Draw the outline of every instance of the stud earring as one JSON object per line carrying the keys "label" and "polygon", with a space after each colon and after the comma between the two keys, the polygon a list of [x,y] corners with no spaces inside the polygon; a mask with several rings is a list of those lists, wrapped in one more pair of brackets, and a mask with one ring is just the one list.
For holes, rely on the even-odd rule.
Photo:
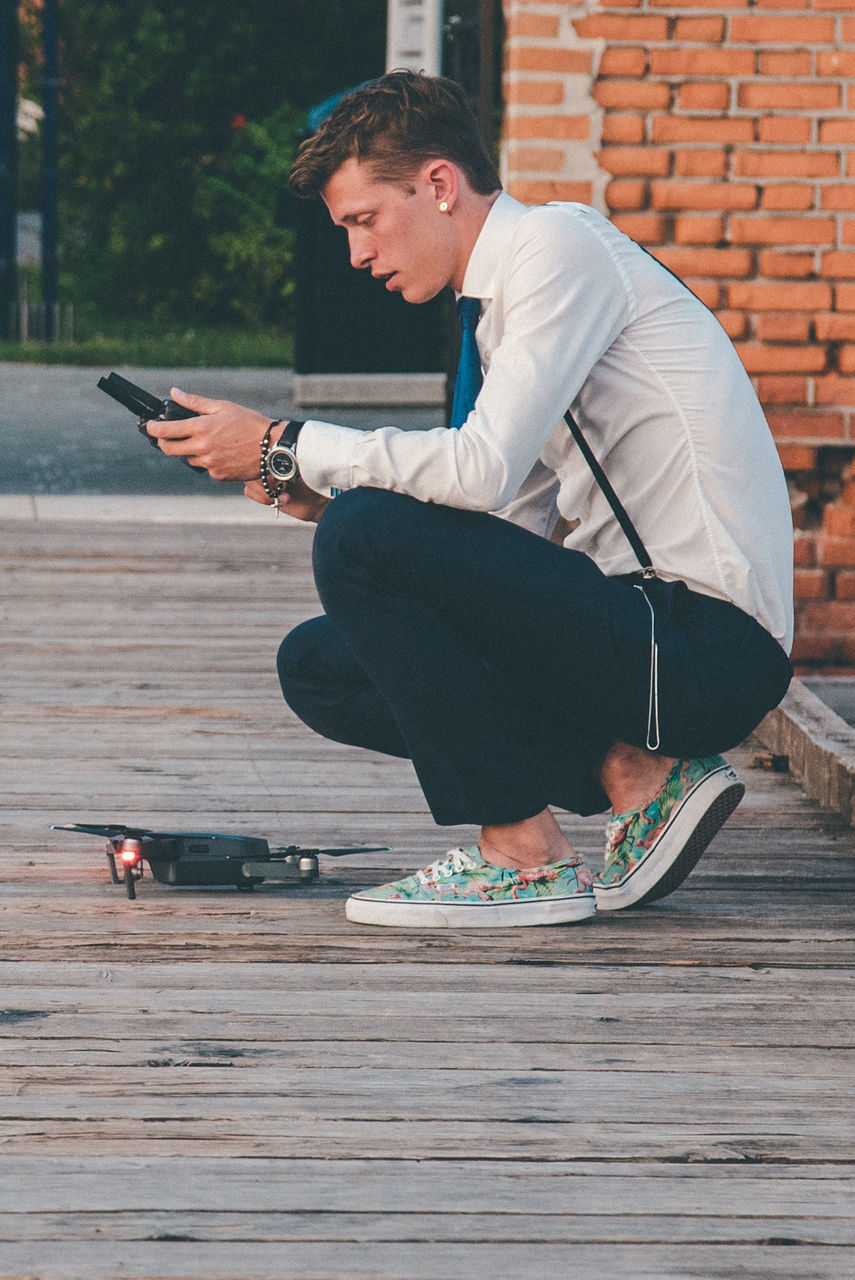
{"label": "stud earring", "polygon": [[438,204],[439,211],[444,213],[448,211],[449,207],[448,203],[445,199]]}

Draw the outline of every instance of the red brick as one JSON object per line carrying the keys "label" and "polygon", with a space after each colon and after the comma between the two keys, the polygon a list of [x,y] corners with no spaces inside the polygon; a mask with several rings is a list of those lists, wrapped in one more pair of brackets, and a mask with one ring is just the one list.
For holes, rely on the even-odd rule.
{"label": "red brick", "polygon": [[796,218],[758,216],[753,218],[733,216],[730,221],[729,232],[732,242],[740,244],[778,244],[782,245],[833,244],[836,236],[836,225],[833,219],[816,217]]}
{"label": "red brick", "polygon": [[711,310],[717,313],[723,307],[723,290],[719,284],[708,281],[701,281],[696,279],[691,282],[691,287],[696,296]]}
{"label": "red brick", "polygon": [[764,187],[761,196],[761,208],[765,210],[792,211],[806,211],[812,208],[814,200],[814,192],[812,186],[787,183],[779,183]]}
{"label": "red brick", "polygon": [[761,251],[759,261],[760,275],[764,277],[780,278],[803,279],[815,274],[815,253],[800,253],[766,249]]}
{"label": "red brick", "polygon": [[797,311],[830,310],[832,297],[831,287],[821,282],[792,282],[784,284],[762,282],[740,283],[729,285],[729,306],[759,311]]}
{"label": "red brick", "polygon": [[583,140],[589,138],[590,128],[590,118],[586,115],[512,115],[506,122],[505,137],[509,139],[544,139]]}
{"label": "red brick", "polygon": [[559,80],[522,80],[514,83],[509,90],[512,105],[558,105],[564,101],[565,89],[564,82]]}
{"label": "red brick", "polygon": [[819,540],[817,551],[819,563],[829,567],[855,567],[855,538],[851,538],[823,535]]}
{"label": "red brick", "polygon": [[508,42],[516,37],[529,38],[556,38],[559,33],[559,19],[557,15],[549,15],[524,12],[509,15],[505,29],[505,35]]}
{"label": "red brick", "polygon": [[798,177],[837,177],[840,173],[840,161],[837,153],[827,152],[783,151],[779,150],[774,152],[758,151],[746,151],[737,153],[734,157],[734,172],[735,176],[780,177],[794,179]]}
{"label": "red brick", "polygon": [[681,85],[678,91],[678,106],[684,110],[699,110],[722,111],[728,106],[730,91],[728,84],[713,82],[697,81]]}
{"label": "red brick", "polygon": [[849,18],[842,21],[842,42],[848,44],[855,44],[855,19]]}
{"label": "red brick", "polygon": [[540,72],[590,74],[592,67],[592,53],[588,50],[559,47],[529,46],[512,46],[508,50],[506,55],[508,71],[529,71]]}
{"label": "red brick", "polygon": [[605,115],[602,125],[601,138],[604,143],[639,144],[644,140],[644,119],[641,115],[629,114],[619,114],[611,112]]}
{"label": "red brick", "polygon": [[605,195],[608,208],[615,210],[639,210],[645,208],[647,196],[647,187],[644,181],[618,180],[607,183]]}
{"label": "red brick", "polygon": [[665,150],[645,147],[608,147],[598,153],[598,162],[606,172],[616,175],[668,175],[671,158],[669,152]]}
{"label": "red brick", "polygon": [[822,144],[841,144],[846,145],[855,143],[855,119],[844,118],[842,119],[821,121],[819,127],[819,139]]}
{"label": "red brick", "polygon": [[824,347],[813,345],[803,345],[799,346],[787,345],[776,346],[765,343],[742,343],[737,345],[737,353],[749,373],[812,373],[824,370],[827,363],[827,355]]}
{"label": "red brick", "polygon": [[618,229],[631,238],[646,246],[660,244],[666,240],[668,227],[666,219],[661,214],[645,213],[624,213],[614,215],[611,220]]}
{"label": "red brick", "polygon": [[812,134],[813,123],[810,118],[802,117],[788,117],[776,115],[761,118],[758,122],[758,138],[763,143],[796,145],[809,142]]}
{"label": "red brick", "polygon": [[760,375],[757,379],[757,393],[762,404],[804,404],[807,397],[807,380],[803,377],[790,376]]}
{"label": "red brick", "polygon": [[647,67],[647,55],[646,50],[639,48],[612,47],[604,50],[599,63],[598,74],[602,76],[641,76],[645,74]]}
{"label": "red brick", "polygon": [[834,289],[835,305],[837,310],[855,311],[855,285],[837,284]]}
{"label": "red brick", "polygon": [[754,185],[730,183],[695,183],[675,181],[654,181],[651,185],[651,199],[654,208],[730,210],[734,209],[746,210],[756,207],[757,195]]}
{"label": "red brick", "polygon": [[665,49],[650,49],[650,74],[676,77],[717,76],[731,77],[752,75],[755,71],[755,54],[752,50],[669,48]]}
{"label": "red brick", "polygon": [[812,662],[825,664],[834,661],[838,656],[839,641],[835,638],[826,636],[808,635],[799,632],[794,638],[791,658],[794,664]]}
{"label": "red brick", "polygon": [[847,537],[855,537],[855,508],[834,503],[826,506],[823,512],[823,527],[828,534]]}
{"label": "red brick", "polygon": [[855,604],[841,601],[810,602],[806,605],[803,618],[805,632],[841,632],[855,630]]}
{"label": "red brick", "polygon": [[814,411],[805,407],[797,411],[775,409],[766,414],[770,427],[776,439],[819,441],[841,441],[846,433],[846,421],[843,412]]}
{"label": "red brick", "polygon": [[855,571],[842,569],[835,574],[835,593],[838,599],[846,601],[850,601],[855,600]]}
{"label": "red brick", "polygon": [[779,15],[772,16],[736,15],[730,19],[729,38],[732,43],[784,44],[802,47],[812,44],[830,45],[835,42],[835,20],[831,18],[808,16],[786,17]]}
{"label": "red brick", "polygon": [[842,221],[842,239],[844,244],[851,244],[855,243],[855,219],[850,219],[844,218]]}
{"label": "red brick", "polygon": [[664,16],[635,16],[598,14],[575,20],[572,25],[581,39],[603,39],[611,44],[624,43],[647,44],[653,42],[665,42],[668,38],[668,19]]}
{"label": "red brick", "polygon": [[665,83],[633,79],[615,80],[600,80],[595,86],[593,92],[594,100],[604,108],[622,110],[630,109],[653,110],[667,110],[671,102],[671,86]]}
{"label": "red brick", "polygon": [[811,569],[799,568],[794,571],[794,579],[793,588],[794,598],[798,600],[824,600],[829,598],[831,586],[831,576],[826,570],[815,568]]}
{"label": "red brick", "polygon": [[824,277],[855,278],[855,252],[843,250],[827,252],[822,256],[821,272]]}
{"label": "red brick", "polygon": [[588,182],[576,182],[540,179],[532,180],[513,178],[509,183],[509,194],[522,203],[531,204],[540,204],[552,201],[565,201],[590,203],[592,198],[592,184]]}
{"label": "red brick", "polygon": [[759,70],[762,75],[784,77],[810,77],[812,69],[810,52],[806,50],[788,51],[761,52],[759,59]]}
{"label": "red brick", "polygon": [[698,276],[733,276],[742,277],[750,275],[753,269],[753,255],[747,250],[728,248],[675,248],[656,255],[673,271],[684,278],[689,275]]}
{"label": "red brick", "polygon": [[[745,0],[717,0],[715,6],[716,10],[741,9],[745,8]],[[697,8],[707,10],[711,7],[709,0],[683,0],[679,7],[683,9]],[[674,9],[673,0],[647,0],[651,9],[661,8]]]}
{"label": "red brick", "polygon": [[807,342],[810,337],[810,320],[808,316],[789,313],[767,313],[758,316],[755,328],[757,338],[762,342]]}
{"label": "red brick", "polygon": [[717,319],[733,342],[744,337],[748,330],[748,318],[743,312],[726,310],[717,310]]}
{"label": "red brick", "polygon": [[676,43],[719,43],[724,37],[724,18],[719,16],[705,16],[703,17],[678,17],[675,24],[673,37]]}
{"label": "red brick", "polygon": [[838,110],[842,105],[842,88],[835,83],[823,84],[788,83],[765,83],[755,82],[740,85],[738,91],[738,106],[752,110]]}
{"label": "red brick", "polygon": [[816,68],[819,75],[824,76],[834,76],[850,78],[855,77],[855,51],[831,50],[821,50],[817,52]]}
{"label": "red brick", "polygon": [[778,451],[782,465],[787,472],[806,471],[812,470],[816,467],[817,457],[817,448],[805,445],[783,444],[778,446]]}
{"label": "red brick", "polygon": [[674,241],[679,244],[714,244],[719,242],[723,235],[723,220],[722,216],[706,215],[678,215],[674,221]]}
{"label": "red brick", "polygon": [[803,533],[799,531],[795,533],[794,544],[794,563],[798,566],[808,567],[816,564],[817,555],[816,536],[812,533]]}
{"label": "red brick", "polygon": [[531,171],[553,174],[562,169],[565,157],[564,150],[549,147],[517,146],[509,148],[508,163],[511,171]]}
{"label": "red brick", "polygon": [[679,176],[688,177],[707,177],[724,178],[727,168],[727,156],[725,151],[717,149],[698,148],[689,150],[682,150],[677,153],[676,160],[676,171]]}
{"label": "red brick", "polygon": [[838,352],[838,367],[841,373],[846,374],[851,374],[855,373],[855,345],[843,345]]}
{"label": "red brick", "polygon": [[746,118],[684,117],[669,115],[658,115],[652,119],[652,141],[663,143],[686,143],[726,145],[751,143],[754,139],[754,121]]}
{"label": "red brick", "polygon": [[815,315],[814,324],[816,338],[821,341],[838,341],[855,340],[855,314],[839,313],[833,312]]}
{"label": "red brick", "polygon": [[850,406],[855,405],[855,378],[832,374],[828,374],[815,379],[815,399],[817,404],[829,404],[837,406]]}
{"label": "red brick", "polygon": [[855,209],[855,186],[827,186],[822,188],[821,195],[821,208],[831,211],[851,210]]}

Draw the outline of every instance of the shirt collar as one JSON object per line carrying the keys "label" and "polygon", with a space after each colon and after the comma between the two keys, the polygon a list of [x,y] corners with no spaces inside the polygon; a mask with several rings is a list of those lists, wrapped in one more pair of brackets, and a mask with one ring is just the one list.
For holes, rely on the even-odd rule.
{"label": "shirt collar", "polygon": [[528,207],[502,192],[492,205],[472,251],[466,268],[461,295],[486,300],[493,299],[496,275],[505,256],[503,250],[521,218],[528,212]]}

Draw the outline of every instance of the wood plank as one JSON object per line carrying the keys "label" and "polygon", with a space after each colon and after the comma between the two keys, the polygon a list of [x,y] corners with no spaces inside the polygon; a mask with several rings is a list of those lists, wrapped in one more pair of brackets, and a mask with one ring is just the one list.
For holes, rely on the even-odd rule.
{"label": "wood plank", "polygon": [[[285,527],[104,526],[11,522],[3,526],[1,663],[8,676],[0,703],[0,1144],[0,1275],[101,1280],[136,1277],[438,1280],[592,1277],[839,1279],[855,1271],[852,1090],[855,833],[821,811],[788,776],[754,768],[755,742],[732,754],[749,787],[746,799],[685,887],[661,905],[572,928],[438,933],[361,929],[343,920],[343,900],[352,889],[421,865],[475,832],[433,829],[409,764],[323,742],[283,707],[272,663],[281,634],[319,609],[307,566],[312,531]],[[50,822],[119,817],[144,825],[253,832],[278,842],[387,844],[390,852],[325,862],[323,881],[304,892],[265,886],[251,894],[163,887],[147,878],[134,904],[106,881],[102,844],[49,831]],[[603,855],[602,817],[560,821],[594,866]]]}
{"label": "wood plank", "polygon": [[[283,1256],[282,1244],[185,1243],[186,1235],[175,1240],[169,1232],[164,1242],[146,1242],[133,1249],[126,1244],[64,1242],[60,1245],[6,1244],[6,1280],[32,1280],[34,1263],[53,1280],[115,1280],[117,1274],[139,1280],[189,1280],[200,1275],[209,1280],[267,1280],[287,1267],[288,1280],[372,1280],[393,1275],[396,1280],[479,1280],[488,1275],[493,1280],[568,1280],[567,1244],[466,1243],[409,1245],[364,1243],[289,1243]],[[850,1248],[820,1248],[773,1233],[758,1246],[729,1245],[713,1249],[708,1244],[688,1245],[614,1244],[604,1250],[600,1244],[574,1243],[572,1265],[589,1280],[613,1280],[617,1274],[638,1280],[686,1280],[687,1276],[715,1280],[748,1275],[754,1280],[842,1280],[855,1258]],[[798,1248],[773,1247],[796,1244]]]}

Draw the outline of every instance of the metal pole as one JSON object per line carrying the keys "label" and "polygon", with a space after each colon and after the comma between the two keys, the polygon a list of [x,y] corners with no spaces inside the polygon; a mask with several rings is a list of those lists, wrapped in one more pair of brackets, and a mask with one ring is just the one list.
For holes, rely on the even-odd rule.
{"label": "metal pole", "polygon": [[42,285],[42,295],[45,317],[45,340],[51,342],[57,339],[58,277],[57,167],[58,161],[57,126],[58,70],[58,43],[57,34],[58,0],[44,0],[44,72],[43,105],[44,113],[42,138],[43,150]]}
{"label": "metal pole", "polygon": [[11,340],[14,336],[14,309],[16,301],[17,269],[17,126],[16,122],[18,59],[18,19],[17,0],[0,0],[0,337]]}

